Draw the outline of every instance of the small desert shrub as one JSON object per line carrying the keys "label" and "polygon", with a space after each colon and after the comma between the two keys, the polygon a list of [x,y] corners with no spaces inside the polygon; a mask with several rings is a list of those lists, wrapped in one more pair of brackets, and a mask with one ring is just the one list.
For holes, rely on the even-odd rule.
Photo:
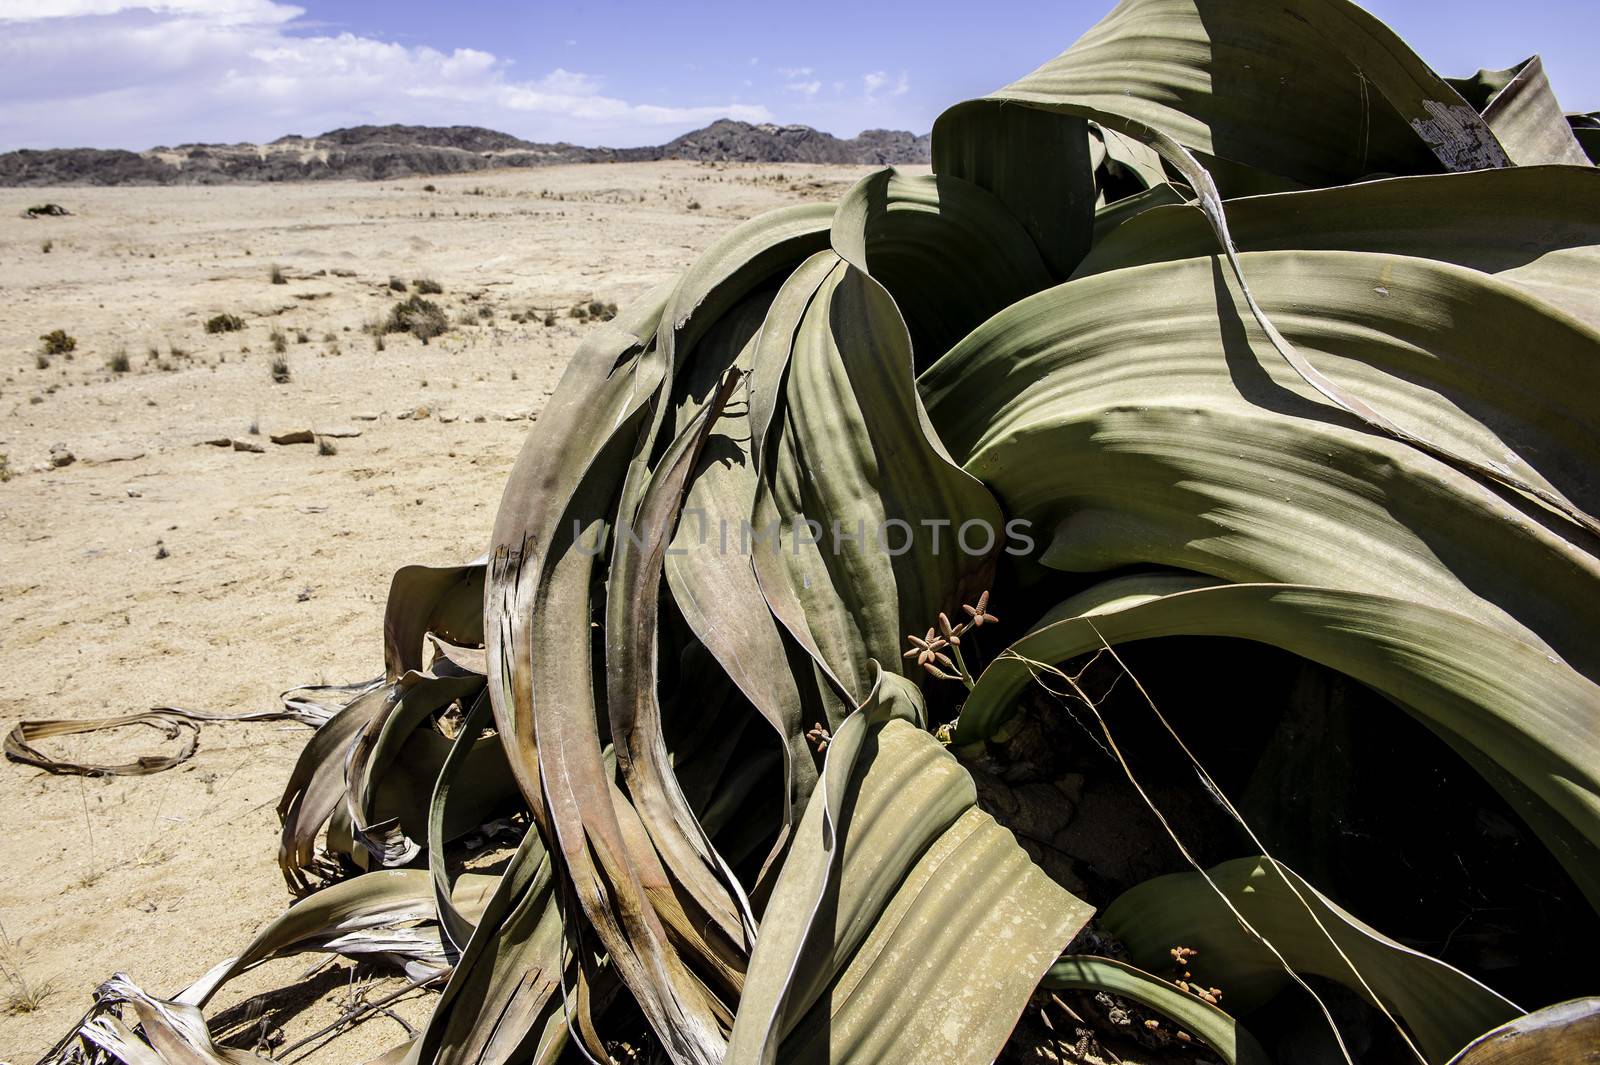
{"label": "small desert shrub", "polygon": [[107,368],[115,373],[127,373],[131,368],[130,359],[125,349],[120,349],[107,360]]}
{"label": "small desert shrub", "polygon": [[287,337],[280,329],[273,329],[270,334],[270,339],[272,350],[276,353],[281,354],[285,352],[287,348]]}
{"label": "small desert shrub", "polygon": [[587,306],[589,317],[602,321],[608,321],[614,318],[617,312],[617,306],[615,302],[606,302],[598,300],[591,300]]}
{"label": "small desert shrub", "polygon": [[556,314],[551,310],[550,312],[546,312],[543,318],[543,325],[546,327],[553,327],[556,323]]}
{"label": "small desert shrub", "polygon": [[404,292],[408,289],[405,281],[397,277],[391,276],[388,282],[388,287],[391,291]]}
{"label": "small desert shrub", "polygon": [[60,329],[56,329],[40,337],[43,352],[48,355],[66,354],[74,351],[77,345],[77,340]]}
{"label": "small desert shrub", "polygon": [[487,305],[483,305],[478,308],[477,313],[478,318],[484,320],[493,320],[495,316],[495,312],[493,307]]}
{"label": "small desert shrub", "polygon": [[286,285],[289,281],[277,264],[273,264],[270,268],[269,277],[272,284],[277,285]]}
{"label": "small desert shrub", "polygon": [[337,454],[337,447],[329,438],[320,436],[317,439],[317,453],[321,456],[332,456]]}
{"label": "small desert shrub", "polygon": [[46,239],[40,245],[42,253],[49,254],[53,248],[53,240]]}
{"label": "small desert shrub", "polygon": [[568,316],[581,321],[586,320],[589,316],[587,305],[581,303],[572,305],[568,311]]}
{"label": "small desert shrub", "polygon": [[425,295],[440,294],[443,292],[443,288],[437,281],[426,278],[422,278],[413,280],[412,286],[416,293]]}
{"label": "small desert shrub", "polygon": [[295,335],[295,342],[298,344],[306,344],[309,340],[309,334],[303,329],[297,329]]}
{"label": "small desert shrub", "polygon": [[270,365],[271,378],[276,383],[282,384],[289,383],[291,376],[289,365],[287,359],[281,355],[274,358]]}
{"label": "small desert shrub", "polygon": [[41,352],[37,354],[35,362],[36,368],[41,370],[49,368],[51,364],[49,356]]}
{"label": "small desert shrub", "polygon": [[425,184],[422,188],[423,192],[433,193],[437,192],[436,187],[432,184]]}
{"label": "small desert shrub", "polygon": [[10,480],[14,475],[9,465],[9,457],[7,453],[0,453],[0,484]]}
{"label": "small desert shrub", "polygon": [[216,334],[239,331],[244,328],[244,322],[240,317],[227,313],[221,313],[208,320],[205,324],[205,331],[209,334]]}
{"label": "small desert shrub", "polygon": [[412,295],[409,299],[395,303],[383,327],[385,333],[407,332],[426,343],[432,337],[440,335],[448,330],[448,319],[442,308],[437,304],[418,295]]}
{"label": "small desert shrub", "polygon": [[701,204],[696,200],[691,199],[686,205],[686,209],[692,211],[697,211],[701,209]]}

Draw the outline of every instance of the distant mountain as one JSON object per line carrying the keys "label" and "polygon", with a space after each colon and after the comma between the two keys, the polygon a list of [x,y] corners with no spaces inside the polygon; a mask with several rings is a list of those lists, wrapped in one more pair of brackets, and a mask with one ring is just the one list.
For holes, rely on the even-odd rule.
{"label": "distant mountain", "polygon": [[0,186],[193,184],[348,179],[384,179],[474,171],[497,167],[528,167],[570,163],[646,161],[665,159],[782,163],[786,162],[896,165],[929,161],[929,136],[900,131],[869,130],[847,140],[801,125],[752,124],[724,119],[659,146],[620,149],[529,142],[502,132],[474,126],[435,127],[394,125],[341,128],[312,137],[288,135],[267,144],[189,144],[138,152],[82,148],[14,151],[0,155]]}

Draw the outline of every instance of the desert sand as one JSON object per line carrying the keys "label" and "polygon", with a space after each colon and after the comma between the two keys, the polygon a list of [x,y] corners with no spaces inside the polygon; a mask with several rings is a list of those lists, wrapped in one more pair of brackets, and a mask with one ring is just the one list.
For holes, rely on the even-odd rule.
{"label": "desert sand", "polygon": [[[275,708],[279,691],[303,683],[357,681],[381,672],[381,611],[392,571],[405,563],[456,564],[484,550],[506,473],[586,325],[565,315],[576,300],[625,301],[676,272],[736,221],[785,204],[838,196],[863,167],[643,163],[586,165],[375,182],[205,187],[0,189],[0,448],[10,473],[0,488],[0,728],[21,718],[98,717],[166,704],[222,712]],[[119,970],[156,995],[170,995],[233,952],[290,901],[276,864],[277,800],[307,729],[279,723],[204,725],[196,757],[172,771],[141,777],[54,776],[20,764],[0,763],[0,801],[7,813],[0,849],[0,959],[44,996],[29,1010],[12,983],[0,988],[0,1063],[33,1062],[87,1010],[95,985]],[[339,961],[306,978],[318,955],[272,962],[227,987],[209,1012],[246,1049],[264,1035],[283,1047],[329,1023],[354,993],[376,997],[401,981]],[[437,280],[453,328],[428,344],[391,334],[380,352],[365,329],[396,302],[389,278]],[[428,1008],[421,991],[310,1055],[311,1062],[360,1062],[401,1041]],[[116,762],[163,747],[159,734],[137,728],[47,742],[57,757]],[[341,433],[329,455],[313,444],[272,445],[270,435],[296,429]],[[58,328],[77,339],[76,350],[39,366],[40,336]],[[38,202],[60,202],[72,216],[26,220],[19,213]],[[243,318],[243,330],[209,335],[203,322],[223,312]],[[290,381],[273,382],[274,330],[282,334]],[[207,445],[215,437],[259,443],[261,454]]]}

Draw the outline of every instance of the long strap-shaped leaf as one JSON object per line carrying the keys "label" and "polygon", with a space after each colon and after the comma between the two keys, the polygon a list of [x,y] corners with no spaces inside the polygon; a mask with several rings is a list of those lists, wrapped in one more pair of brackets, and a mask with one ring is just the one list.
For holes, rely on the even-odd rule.
{"label": "long strap-shaped leaf", "polygon": [[[1191,149],[1207,151],[1254,165],[1270,160],[1285,166],[1295,148],[1327,147],[1301,133],[1309,104],[1338,98],[1321,84],[1317,94],[1289,94],[1269,76],[1291,64],[1282,79],[1314,75],[1301,53],[1341,65],[1360,108],[1329,115],[1370,139],[1376,129],[1398,150],[1406,139],[1393,120],[1409,122],[1414,146],[1426,144],[1443,170],[1460,171],[1510,165],[1484,120],[1381,23],[1346,0],[1293,0],[1264,9],[1246,0],[1126,0],[1065,54],[989,97],[951,109],[935,124],[935,160],[942,131],[959,144],[1011,102],[1090,119],[1151,146],[1189,183],[1238,282],[1240,295],[1279,355],[1320,395],[1379,431],[1461,469],[1529,495],[1590,532],[1600,534],[1600,521],[1545,487],[1526,480],[1500,462],[1462,454],[1401,426],[1360,396],[1335,384],[1287,339],[1259,304],[1246,278],[1229,231],[1222,198],[1210,173]],[[1195,68],[1211,78],[1205,92],[1177,88],[1195,85]],[[1410,174],[1430,169],[1397,161],[1388,170]],[[1327,165],[1327,158],[1302,156],[1309,173]],[[1136,88],[1127,82],[1130,65],[1149,81]],[[1219,84],[1218,75],[1241,68],[1250,73]],[[1374,90],[1389,106],[1373,108],[1369,92]],[[1172,49],[1167,57],[1151,53],[1152,45]],[[1347,160],[1349,138],[1337,150]]]}
{"label": "long strap-shaped leaf", "polygon": [[[489,661],[496,718],[529,801],[560,847],[576,896],[611,961],[675,1061],[696,1062],[720,1059],[724,1013],[667,941],[663,914],[692,945],[696,938],[626,798],[612,792],[594,731],[595,699],[589,625],[595,560],[616,514],[633,515],[647,479],[646,461],[661,425],[679,351],[761,281],[754,274],[778,270],[819,240],[830,211],[801,210],[756,219],[713,247],[673,290],[666,328],[627,372],[616,372],[603,347],[586,354],[554,397],[553,449],[530,438],[497,517],[487,601]],[[618,334],[642,339],[658,319],[646,315]]]}
{"label": "long strap-shaped leaf", "polygon": [[[988,737],[1010,714],[1016,694],[1030,682],[1039,663],[1054,664],[1103,645],[1173,635],[1225,635],[1270,644],[1341,671],[1387,695],[1458,748],[1501,770],[1488,778],[1529,821],[1591,901],[1600,902],[1600,738],[1593,727],[1600,687],[1536,648],[1460,614],[1389,597],[1312,587],[1254,584],[1170,591],[1172,578],[1129,578],[1107,583],[1096,596],[1099,605],[1078,604],[1073,616],[1044,625],[1015,643],[982,673],[959,719],[954,742],[963,745]],[[1521,784],[1506,792],[1506,780]]]}
{"label": "long strap-shaped leaf", "polygon": [[1519,166],[1553,163],[1586,166],[1590,164],[1565,117],[1545,74],[1540,56],[1533,56],[1508,69],[1494,71],[1482,70],[1472,79],[1447,79],[1478,111],[1505,148],[1510,159]]}
{"label": "long strap-shaped leaf", "polygon": [[1282,986],[1285,979],[1280,959],[1244,931],[1213,889],[1214,884],[1295,971],[1335,980],[1364,995],[1369,987],[1405,1022],[1431,1064],[1442,1065],[1475,1036],[1523,1013],[1517,1006],[1457,969],[1388,938],[1339,908],[1282,864],[1259,858],[1242,858],[1209,869],[1209,882],[1198,873],[1182,873],[1150,880],[1127,891],[1107,908],[1102,919],[1141,965],[1154,966],[1170,960],[1170,948],[1181,943],[1199,952],[1189,963],[1199,980],[1225,985],[1225,999],[1234,1010],[1249,1012]]}
{"label": "long strap-shaped leaf", "polygon": [[1287,0],[1266,7],[1254,0],[1124,0],[1064,53],[979,103],[962,105],[941,117],[934,127],[935,159],[947,125],[960,120],[960,109],[1012,101],[1078,115],[1143,141],[1145,131],[1158,131],[1184,148],[1312,185],[1343,184],[1373,173],[1408,174],[1507,166],[1507,155],[1478,113],[1380,21],[1347,0]]}
{"label": "long strap-shaped leaf", "polygon": [[435,634],[451,644],[474,647],[483,645],[484,558],[463,565],[444,567],[414,565],[401,567],[393,576],[385,608],[384,629],[386,672],[391,682],[408,670],[422,670],[424,634]]}
{"label": "long strap-shaped leaf", "polygon": [[995,196],[976,184],[947,175],[910,176],[888,168],[863,177],[842,196],[831,229],[831,245],[838,256],[885,287],[906,322],[917,367],[927,366],[980,323],[1007,306],[1052,284],[1052,278],[1029,233]]}
{"label": "long strap-shaped leaf", "polygon": [[[1600,326],[1600,297],[1593,280],[1600,268],[1600,169],[1589,167],[1522,167],[1446,175],[1434,175],[1376,180],[1345,187],[1229,200],[1226,206],[1230,231],[1241,252],[1347,250],[1431,259],[1489,273],[1594,326]],[[1082,277],[1134,266],[1216,254],[1216,236],[1202,213],[1176,205],[1149,209],[1098,243],[1073,276]],[[1273,308],[1270,285],[1261,290],[1269,310]]]}
{"label": "long strap-shaped leaf", "polygon": [[1041,982],[1043,988],[1085,990],[1104,992],[1129,998],[1161,1014],[1200,1038],[1228,1065],[1267,1065],[1271,1060],[1254,1036],[1218,1006],[1204,1001],[1169,982],[1122,961],[1090,955],[1064,955],[1048,971]]}
{"label": "long strap-shaped leaf", "polygon": [[1576,1065],[1591,1065],[1600,1060],[1600,998],[1588,997],[1549,1006],[1508,1022],[1476,1039],[1451,1060],[1450,1065],[1544,1065],[1551,1062],[1570,1062]]}
{"label": "long strap-shaped leaf", "polygon": [[553,860],[537,829],[531,829],[513,855],[482,912],[408,1060],[426,1065],[497,1065],[507,1062],[531,1060],[541,1065],[554,1061],[567,1043],[566,997],[562,989],[577,967],[567,959],[561,918],[556,899]]}
{"label": "long strap-shaped leaf", "polygon": [[1004,534],[1000,510],[980,483],[955,466],[930,427],[913,383],[909,336],[894,303],[879,283],[829,252],[813,258],[781,290],[764,326],[752,386],[752,418],[757,420],[762,459],[751,543],[757,576],[773,611],[856,703],[872,687],[876,661],[899,663],[904,633],[923,630],[935,617],[985,586]]}
{"label": "long strap-shaped leaf", "polygon": [[919,690],[897,675],[880,672],[867,701],[840,726],[831,743],[817,794],[805,813],[772,897],[754,954],[729,1049],[729,1062],[876,1062],[985,1063],[994,1059],[1043,971],[1093,912],[1034,867],[1011,835],[977,808],[971,779],[923,728]]}
{"label": "long strap-shaped leaf", "polygon": [[826,719],[815,678],[806,666],[806,656],[784,632],[763,598],[748,551],[740,550],[739,539],[749,525],[757,487],[752,431],[749,376],[762,323],[772,302],[772,294],[757,294],[728,316],[702,340],[694,365],[685,370],[682,389],[690,399],[682,404],[676,429],[681,434],[695,405],[691,397],[712,396],[722,375],[732,367],[744,373],[737,390],[713,423],[687,489],[681,519],[663,565],[674,603],[695,635],[742,693],[777,733],[784,752],[783,811],[774,853],[783,848],[789,829],[815,786],[818,772],[804,734],[813,723]]}
{"label": "long strap-shaped leaf", "polygon": [[614,592],[607,600],[607,703],[617,760],[635,807],[669,871],[698,906],[700,916],[716,924],[723,940],[707,927],[708,949],[722,954],[729,963],[740,963],[754,932],[754,919],[739,883],[713,847],[691,809],[673,769],[663,731],[656,665],[662,565],[678,518],[688,480],[697,463],[709,432],[741,377],[732,370],[697,417],[671,445],[654,472],[631,526],[615,538],[609,578]]}
{"label": "long strap-shaped leaf", "polygon": [[[984,324],[921,378],[930,415],[953,452],[1043,541],[1045,565],[1080,573],[1153,563],[1236,580],[1312,584],[1383,593],[1449,608],[1543,645],[1591,677],[1600,677],[1600,650],[1588,635],[1600,621],[1600,542],[1534,503],[1489,487],[1425,453],[1375,434],[1323,403],[1284,364],[1255,361],[1261,334],[1231,312],[1230,279],[1212,259],[1186,259],[1087,276],[1031,297]],[[1369,395],[1457,453],[1493,458],[1589,510],[1600,504],[1600,334],[1497,277],[1441,262],[1374,252],[1248,252],[1265,298],[1308,351],[1315,349],[1342,386]]]}

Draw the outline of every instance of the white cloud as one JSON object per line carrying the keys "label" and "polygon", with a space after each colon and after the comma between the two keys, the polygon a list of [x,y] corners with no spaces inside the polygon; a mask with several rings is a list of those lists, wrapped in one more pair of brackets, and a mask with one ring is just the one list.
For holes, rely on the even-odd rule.
{"label": "white cloud", "polygon": [[790,82],[784,86],[786,91],[800,94],[809,97],[817,95],[822,87],[822,83],[816,80],[801,82]]}
{"label": "white cloud", "polygon": [[[887,72],[879,70],[863,75],[864,94],[870,98],[890,84],[891,79]],[[905,95],[909,90],[909,81],[908,74],[902,71],[889,89],[889,95],[898,96]]]}
{"label": "white cloud", "polygon": [[37,21],[48,19],[114,15],[129,12],[142,12],[159,15],[195,16],[226,23],[258,23],[287,22],[304,14],[304,9],[268,0],[0,0],[0,22]]}
{"label": "white cloud", "polygon": [[813,68],[809,66],[802,66],[800,67],[783,67],[777,68],[777,73],[782,77],[786,79],[795,80],[808,77],[814,73]]}
{"label": "white cloud", "polygon": [[303,9],[263,0],[0,0],[0,148],[86,145],[140,148],[189,141],[267,140],[288,132],[308,134],[360,123],[475,124],[499,128],[532,139],[621,144],[656,142],[724,115],[756,122],[772,120],[765,106],[733,102],[672,106],[638,103],[607,93],[600,77],[559,67],[537,78],[513,78],[507,61],[489,52],[464,48],[447,52],[346,33],[319,36],[297,22]]}

